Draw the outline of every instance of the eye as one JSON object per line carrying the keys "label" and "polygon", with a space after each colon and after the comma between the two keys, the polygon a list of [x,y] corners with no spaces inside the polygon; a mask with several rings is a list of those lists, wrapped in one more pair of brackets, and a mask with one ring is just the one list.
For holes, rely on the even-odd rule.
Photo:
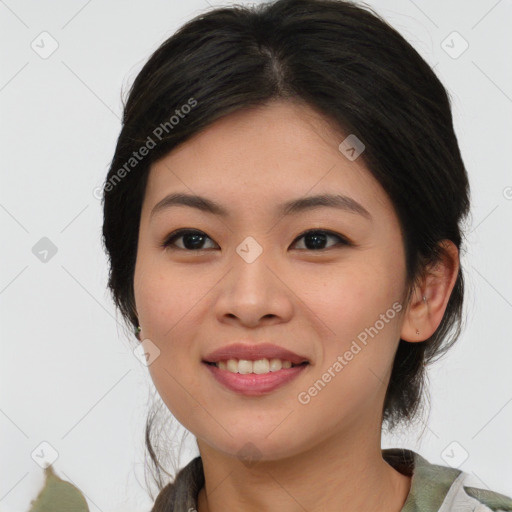
{"label": "eye", "polygon": [[[203,246],[205,239],[213,240],[204,233],[205,232],[189,229],[180,229],[167,236],[161,245],[165,248],[171,247],[183,250],[192,251],[204,250],[208,249]],[[294,244],[299,240],[303,238],[306,245],[305,249],[317,251],[327,249],[323,246],[328,238],[337,239],[338,243],[333,245],[352,245],[345,237],[329,231],[316,229],[318,230],[309,230],[301,234],[295,239]],[[182,246],[176,246],[175,241],[183,238]]]}
{"label": "eye", "polygon": [[327,248],[322,247],[325,243],[326,239],[330,238],[334,238],[339,240],[338,244],[334,244],[334,246],[339,245],[352,245],[345,237],[329,231],[323,230],[308,230],[297,237],[294,243],[303,238],[306,246],[306,250],[323,250]]}
{"label": "eye", "polygon": [[164,241],[161,246],[165,248],[175,245],[174,242],[179,239],[183,239],[183,247],[172,247],[184,250],[196,250],[205,250],[203,244],[205,239],[211,239],[203,232],[196,230],[184,229],[180,229],[170,234]]}

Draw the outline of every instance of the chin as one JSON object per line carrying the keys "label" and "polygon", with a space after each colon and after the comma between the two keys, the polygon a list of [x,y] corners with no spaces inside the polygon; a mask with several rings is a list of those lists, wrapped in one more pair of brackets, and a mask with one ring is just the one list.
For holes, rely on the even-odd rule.
{"label": "chin", "polygon": [[[275,436],[275,438],[266,437],[259,431],[258,435],[252,436],[246,434],[244,435],[230,437],[222,442],[212,442],[204,441],[212,448],[224,454],[224,455],[238,459],[249,468],[258,462],[269,461],[274,461],[288,458],[301,452],[301,447],[297,445],[293,445],[286,441],[286,436],[283,437]],[[270,428],[268,432],[273,431]]]}

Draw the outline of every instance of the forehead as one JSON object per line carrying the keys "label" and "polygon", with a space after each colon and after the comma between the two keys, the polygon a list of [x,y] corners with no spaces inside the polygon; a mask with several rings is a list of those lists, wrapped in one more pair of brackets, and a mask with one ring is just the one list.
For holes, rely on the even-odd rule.
{"label": "forehead", "polygon": [[365,166],[361,158],[350,161],[339,149],[340,144],[347,136],[334,123],[303,103],[274,101],[266,105],[239,110],[216,121],[179,146],[151,167],[145,198],[148,208],[152,207],[171,191],[206,196],[235,209],[241,206],[252,209],[275,203],[284,203],[289,199],[325,193],[337,193],[349,196],[377,214],[393,208],[384,191]]}

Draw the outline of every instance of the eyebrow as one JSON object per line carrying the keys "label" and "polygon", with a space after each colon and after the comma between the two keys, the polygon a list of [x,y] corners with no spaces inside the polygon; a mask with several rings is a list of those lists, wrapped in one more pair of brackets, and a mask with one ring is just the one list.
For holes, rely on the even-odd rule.
{"label": "eyebrow", "polygon": [[[357,201],[347,196],[338,194],[323,194],[291,200],[277,206],[276,214],[286,216],[300,213],[323,207],[334,208],[361,215],[369,220],[373,219],[369,212]],[[169,208],[176,206],[184,206],[193,208],[222,217],[229,217],[229,211],[218,203],[210,199],[196,195],[180,193],[174,193],[166,196],[154,206],[151,212],[150,217]]]}

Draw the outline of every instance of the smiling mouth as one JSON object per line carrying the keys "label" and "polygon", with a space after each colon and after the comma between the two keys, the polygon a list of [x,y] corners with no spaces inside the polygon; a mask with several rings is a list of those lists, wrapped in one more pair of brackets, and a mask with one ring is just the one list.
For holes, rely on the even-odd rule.
{"label": "smiling mouth", "polygon": [[278,359],[261,359],[253,361],[247,360],[242,360],[230,359],[226,361],[210,362],[202,361],[211,374],[223,387],[239,394],[256,397],[265,395],[274,391],[290,382],[308,369],[306,367],[310,365],[308,361],[304,361],[301,363],[293,364],[289,361],[281,361]]}

